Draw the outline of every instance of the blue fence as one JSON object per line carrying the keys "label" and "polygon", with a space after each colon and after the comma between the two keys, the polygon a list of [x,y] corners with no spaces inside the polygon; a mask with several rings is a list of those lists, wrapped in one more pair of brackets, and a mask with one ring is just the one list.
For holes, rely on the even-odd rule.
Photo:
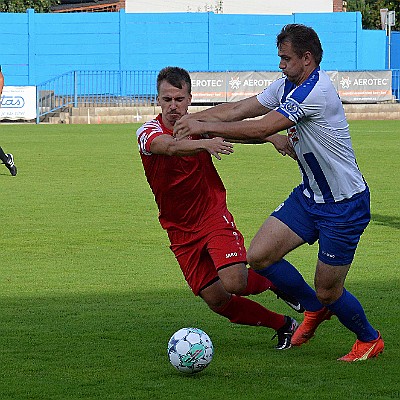
{"label": "blue fence", "polygon": [[[387,46],[385,32],[363,30],[360,12],[338,13],[305,13],[289,15],[232,15],[205,13],[127,14],[122,10],[117,13],[65,13],[42,14],[29,10],[23,14],[0,13],[0,46],[1,62],[7,85],[37,85],[71,70],[115,71],[142,70],[158,70],[168,65],[178,65],[191,71],[243,71],[252,70],[273,71],[278,69],[278,60],[275,42],[276,35],[285,24],[295,22],[310,25],[319,33],[324,49],[324,56],[321,67],[326,70],[385,70],[387,60]],[[400,53],[400,42],[392,39],[392,54]],[[391,68],[400,68],[400,60],[393,55]]]}
{"label": "blue fence", "polygon": [[156,100],[156,79],[158,71],[111,71],[71,71],[49,80],[37,86],[37,123],[45,115],[67,107],[92,106],[140,106],[154,104]]}
{"label": "blue fence", "polygon": [[[46,115],[70,107],[74,107],[85,106],[89,107],[100,106],[106,106],[110,107],[117,106],[121,107],[126,106],[143,106],[154,105],[156,101],[156,82],[158,71],[151,70],[149,71],[71,71],[56,77],[37,86],[37,124]],[[395,99],[400,102],[400,70],[392,70],[392,89]]]}

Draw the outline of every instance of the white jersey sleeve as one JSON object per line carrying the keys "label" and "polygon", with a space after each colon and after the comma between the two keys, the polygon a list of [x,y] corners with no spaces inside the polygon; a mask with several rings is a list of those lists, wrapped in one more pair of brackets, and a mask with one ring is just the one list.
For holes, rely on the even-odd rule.
{"label": "white jersey sleeve", "polygon": [[279,95],[282,91],[285,84],[285,79],[281,78],[276,80],[261,93],[257,95],[258,101],[265,107],[271,109],[277,109],[280,105],[280,100]]}

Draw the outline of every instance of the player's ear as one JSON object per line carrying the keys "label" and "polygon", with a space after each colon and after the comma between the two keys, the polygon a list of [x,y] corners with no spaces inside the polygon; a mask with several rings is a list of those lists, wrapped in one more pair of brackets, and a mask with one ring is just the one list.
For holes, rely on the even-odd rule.
{"label": "player's ear", "polygon": [[188,105],[191,105],[192,99],[192,94],[189,95],[189,100]]}
{"label": "player's ear", "polygon": [[160,105],[159,96],[158,94],[156,98],[157,104],[159,107]]}
{"label": "player's ear", "polygon": [[303,55],[303,59],[306,66],[310,65],[313,62],[314,58],[312,54],[308,51],[306,51]]}

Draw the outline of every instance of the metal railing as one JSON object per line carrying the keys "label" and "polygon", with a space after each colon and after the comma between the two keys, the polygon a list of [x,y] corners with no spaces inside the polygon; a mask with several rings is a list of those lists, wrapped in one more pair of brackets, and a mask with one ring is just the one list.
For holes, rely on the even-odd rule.
{"label": "metal railing", "polygon": [[[37,86],[37,113],[36,122],[39,123],[46,115],[59,112],[70,107],[93,107],[100,106],[115,107],[150,106],[156,103],[156,87],[157,71],[135,71],[131,70],[119,71],[102,70],[98,71],[78,71],[64,73]],[[395,100],[400,103],[400,69],[392,70],[392,92]]]}
{"label": "metal railing", "polygon": [[65,73],[42,83],[37,86],[37,115],[36,122],[39,123],[46,115],[58,112],[70,107],[94,107],[98,106],[117,107],[146,106],[153,105],[156,100],[156,85],[157,71],[111,71],[107,70],[93,71],[80,71],[78,70]]}

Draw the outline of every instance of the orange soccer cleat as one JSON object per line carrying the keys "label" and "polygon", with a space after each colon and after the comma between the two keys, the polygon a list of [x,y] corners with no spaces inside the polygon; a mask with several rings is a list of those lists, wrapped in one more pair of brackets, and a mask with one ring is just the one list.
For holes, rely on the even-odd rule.
{"label": "orange soccer cleat", "polygon": [[314,336],[315,331],[320,324],[324,321],[330,319],[332,315],[331,311],[324,307],[320,310],[315,312],[305,311],[304,314],[304,319],[303,321],[293,335],[291,341],[292,346],[300,346],[305,343]]}
{"label": "orange soccer cleat", "polygon": [[368,342],[363,342],[357,339],[350,352],[346,355],[338,359],[340,361],[351,362],[358,361],[362,361],[366,360],[370,358],[376,357],[383,352],[384,348],[384,342],[378,330],[378,338],[372,341]]}

